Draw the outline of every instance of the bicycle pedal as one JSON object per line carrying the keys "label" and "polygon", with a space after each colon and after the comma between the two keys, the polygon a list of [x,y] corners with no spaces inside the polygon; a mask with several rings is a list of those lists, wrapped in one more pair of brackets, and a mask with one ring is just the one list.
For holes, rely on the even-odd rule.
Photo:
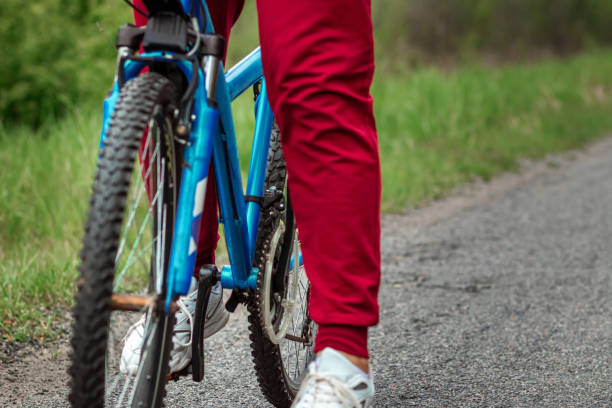
{"label": "bicycle pedal", "polygon": [[199,272],[198,295],[195,308],[195,322],[192,337],[192,360],[191,364],[192,370],[192,378],[194,382],[201,382],[204,376],[204,330],[206,317],[206,313],[212,287],[215,285],[219,278],[220,274],[215,265],[204,265]]}

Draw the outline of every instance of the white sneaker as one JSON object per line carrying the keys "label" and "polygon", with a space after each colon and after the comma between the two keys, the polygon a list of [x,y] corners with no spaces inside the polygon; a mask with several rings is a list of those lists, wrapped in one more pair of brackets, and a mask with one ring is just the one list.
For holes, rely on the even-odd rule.
{"label": "white sneaker", "polygon": [[[193,316],[197,299],[198,289],[198,280],[194,277],[187,295],[180,297],[177,303],[179,310],[176,314],[176,322],[172,338],[173,345],[169,360],[170,373],[181,371],[190,363],[192,354],[191,341],[194,324]],[[120,361],[120,373],[136,376],[140,359],[144,334],[145,314],[129,328],[125,337],[125,342]],[[229,313],[224,306],[221,286],[219,282],[212,288],[208,304],[204,332],[204,338],[212,336],[226,325],[229,319]]]}
{"label": "white sneaker", "polygon": [[363,372],[336,350],[325,347],[318,358],[308,366],[309,373],[305,378],[293,403],[292,408],[359,408],[368,407],[372,403],[374,392],[373,376]]}

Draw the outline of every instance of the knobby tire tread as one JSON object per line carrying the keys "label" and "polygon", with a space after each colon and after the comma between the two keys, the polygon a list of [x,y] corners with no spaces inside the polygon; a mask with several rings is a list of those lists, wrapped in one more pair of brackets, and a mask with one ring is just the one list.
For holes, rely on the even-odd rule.
{"label": "knobby tire tread", "polygon": [[[157,73],[147,73],[126,83],[116,106],[100,157],[90,200],[90,205],[80,257],[81,261],[73,311],[72,363],[69,369],[71,391],[68,399],[73,407],[104,407],[105,365],[105,354],[107,346],[112,289],[115,269],[115,261],[126,201],[137,150],[156,105],[175,103],[176,92],[172,83]],[[169,348],[166,349],[164,366],[168,369]]]}
{"label": "knobby tire tread", "polygon": [[[268,401],[277,407],[289,407],[296,391],[292,390],[285,376],[279,347],[271,342],[264,331],[264,327],[260,301],[261,291],[257,290],[249,299],[247,304],[252,356],[259,385],[262,392]],[[286,173],[286,166],[281,148],[280,133],[275,123],[272,131],[268,156],[264,190],[274,186],[282,191],[285,185]],[[279,222],[280,218],[279,214],[271,215],[262,210],[258,231],[258,235],[256,243],[255,259],[261,271],[265,260],[267,245]],[[261,272],[258,276],[257,288],[261,288],[263,275]]]}

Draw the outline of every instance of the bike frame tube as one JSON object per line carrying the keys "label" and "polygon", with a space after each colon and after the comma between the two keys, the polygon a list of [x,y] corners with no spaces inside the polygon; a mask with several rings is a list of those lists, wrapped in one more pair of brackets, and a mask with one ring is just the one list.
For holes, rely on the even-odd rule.
{"label": "bike frame tube", "polygon": [[[264,187],[268,152],[270,144],[270,137],[273,124],[273,115],[268,102],[265,84],[265,80],[262,80],[261,92],[257,99],[256,106],[256,126],[252,145],[250,165],[246,194],[250,196],[262,196]],[[249,226],[257,226],[259,222],[261,206],[258,202],[249,201],[247,204],[247,222]],[[257,236],[257,227],[249,229],[249,252],[251,259],[253,259],[255,248],[255,243]],[[261,158],[266,158],[266,160],[261,160]]]}
{"label": "bike frame tube", "polygon": [[249,255],[248,229],[258,227],[246,225],[246,210],[241,173],[239,165],[236,141],[229,96],[224,76],[220,75],[217,84],[217,100],[222,126],[220,137],[215,138],[213,142],[214,162],[220,212],[225,234],[235,287],[246,288],[248,277],[252,270],[252,261]]}
{"label": "bike frame tube", "polygon": [[205,15],[202,15],[200,7],[195,7],[195,17],[191,13],[193,1],[200,1],[198,0],[181,0],[181,4],[185,13],[188,15],[196,18],[199,24],[199,27],[202,32],[209,33],[214,33],[214,29],[208,8],[206,2],[203,0],[202,3]]}
{"label": "bike frame tube", "polygon": [[233,100],[251,86],[263,77],[263,71],[261,61],[261,52],[259,47],[258,47],[236,64],[226,75],[226,80],[230,97]]}
{"label": "bike frame tube", "polygon": [[[242,94],[247,89],[263,78],[260,49],[259,46],[229,70],[225,75],[225,79],[229,94],[232,101]],[[108,128],[115,105],[119,97],[120,91],[117,81],[115,81],[111,91],[104,101],[103,110],[103,124],[101,128],[100,145],[100,149],[103,148],[106,137],[106,132]],[[139,73],[137,72],[134,76],[129,76],[126,72],[126,81]],[[191,69],[188,70],[185,75],[190,75]],[[145,66],[143,64],[140,69]]]}
{"label": "bike frame tube", "polygon": [[[223,287],[244,289],[254,286],[256,271],[252,266],[260,210],[259,204],[251,202],[245,206],[231,107],[231,101],[262,78],[261,53],[257,48],[225,75],[220,63],[216,94],[217,109],[208,106],[203,71],[199,71],[194,110],[195,117],[185,153],[186,165],[183,172],[176,217],[175,231],[167,277],[168,287],[166,306],[167,311],[171,300],[188,292],[194,267],[204,194],[212,154],[215,170],[221,219],[223,223],[231,266],[229,270],[224,268]],[[256,125],[247,188],[247,195],[262,196],[270,135],[273,119],[264,85],[257,103]],[[104,147],[106,134],[120,91],[115,81],[111,94],[105,99],[102,132],[99,146]],[[192,78],[192,65],[186,61],[169,59],[172,53],[165,52],[150,52],[140,55],[169,63],[175,63],[182,69],[187,78]],[[123,66],[125,81],[138,76],[147,63],[128,59]],[[213,31],[207,7],[204,6],[207,33]],[[190,11],[191,1],[182,0],[183,7]],[[203,25],[200,9],[196,7],[198,22]]]}
{"label": "bike frame tube", "polygon": [[[192,131],[187,141],[184,158],[179,196],[174,229],[174,234],[167,274],[167,287],[166,312],[172,299],[178,295],[187,293],[190,285],[196,258],[197,243],[212,150],[211,138],[217,138],[218,133],[219,115],[217,110],[208,106],[203,72],[199,70],[198,75],[198,86],[195,93],[194,104],[194,120],[192,124]],[[124,73],[126,80],[136,77],[145,65],[145,62],[128,60],[124,65]],[[192,78],[192,65],[182,60],[171,61],[178,65],[188,78]],[[167,53],[161,52],[144,53],[140,56],[156,59],[160,61],[168,61]]]}

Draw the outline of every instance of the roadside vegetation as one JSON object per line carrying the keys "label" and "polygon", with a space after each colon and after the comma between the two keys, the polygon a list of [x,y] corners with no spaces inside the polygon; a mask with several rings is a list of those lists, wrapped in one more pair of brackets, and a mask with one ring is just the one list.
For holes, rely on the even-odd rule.
{"label": "roadside vegetation", "polygon": [[456,185],[476,179],[488,180],[496,174],[517,168],[518,158],[538,158],[547,154],[575,148],[612,132],[612,53],[608,51],[534,64],[505,65],[497,68],[488,68],[476,65],[462,67],[451,72],[433,68],[419,69],[407,75],[396,73],[389,76],[379,72],[373,88],[383,170],[383,210],[398,211],[430,199],[439,198]]}
{"label": "roadside vegetation", "polygon": [[[436,12],[426,8],[427,0],[389,0],[386,6],[398,12],[385,14],[381,6],[374,6],[374,23],[377,36],[377,71],[373,87],[383,173],[383,211],[399,212],[445,195],[455,186],[478,179],[487,180],[500,172],[515,170],[520,158],[540,158],[550,153],[579,147],[612,131],[612,51],[601,46],[612,38],[588,9],[581,9],[582,21],[593,22],[588,28],[569,19],[563,36],[552,42],[541,32],[538,49],[529,49],[519,28],[506,28],[514,40],[506,43],[512,60],[506,60],[501,52],[491,57],[491,49],[504,49],[500,39],[486,37],[502,5],[531,4],[534,22],[546,20],[541,1],[505,0],[474,0],[480,15],[454,0]],[[11,12],[16,18],[0,22],[0,39],[17,41],[20,21],[30,27],[15,58],[0,60],[0,302],[0,340],[43,342],[57,337],[72,301],[83,225],[96,162],[102,100],[112,78],[114,52],[111,45],[113,28],[130,18],[126,7],[88,0],[75,1],[67,8],[71,20],[61,28],[49,23],[54,36],[42,36],[35,18],[60,19],[59,0],[47,0],[31,4],[8,0],[0,5],[0,14]],[[231,64],[256,44],[256,28],[253,24],[254,3],[248,2],[245,19],[235,29],[228,58]],[[240,97],[235,109],[242,165],[247,167],[252,123],[252,97]],[[397,28],[416,21],[416,15],[441,21],[446,37],[435,36],[417,24],[405,37],[411,41],[398,42]],[[576,2],[606,9],[609,0]],[[74,57],[84,72],[77,75],[67,59]],[[88,24],[82,32],[73,20],[80,18]],[[39,55],[31,51],[54,46]],[[573,1],[563,0],[564,8]]]}

